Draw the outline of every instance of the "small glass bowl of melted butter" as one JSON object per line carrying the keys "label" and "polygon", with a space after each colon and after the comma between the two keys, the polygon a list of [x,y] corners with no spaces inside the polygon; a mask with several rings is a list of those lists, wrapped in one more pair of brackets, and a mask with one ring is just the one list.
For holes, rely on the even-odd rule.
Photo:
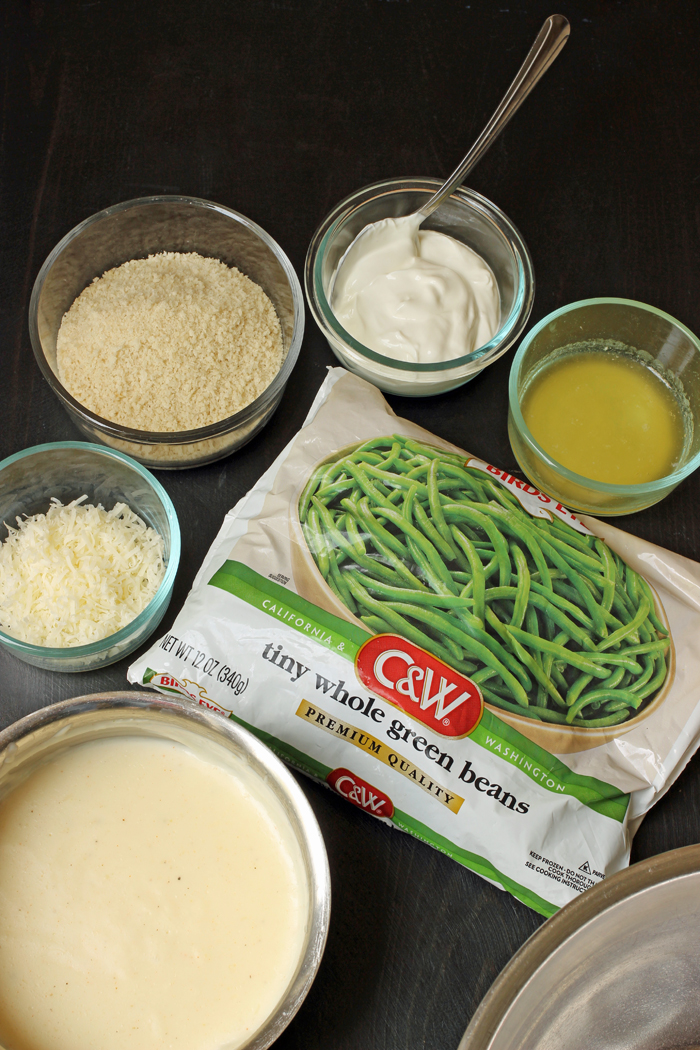
{"label": "small glass bowl of melted butter", "polygon": [[700,340],[681,323],[654,307],[630,300],[603,298],[573,303],[545,317],[523,340],[510,369],[508,437],[519,465],[535,486],[574,510],[609,516],[635,512],[658,502],[700,465]]}

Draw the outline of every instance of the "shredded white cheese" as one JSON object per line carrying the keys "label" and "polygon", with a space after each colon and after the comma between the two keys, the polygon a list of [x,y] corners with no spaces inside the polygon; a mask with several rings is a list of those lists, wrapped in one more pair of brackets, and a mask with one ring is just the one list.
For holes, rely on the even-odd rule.
{"label": "shredded white cheese", "polygon": [[0,546],[0,628],[17,639],[36,645],[61,648],[88,644],[113,634],[131,622],[155,596],[165,571],[163,538],[123,503],[117,503],[111,510],[85,503],[87,495],[65,505],[53,497],[48,512],[17,520],[17,529],[8,526],[8,537]]}

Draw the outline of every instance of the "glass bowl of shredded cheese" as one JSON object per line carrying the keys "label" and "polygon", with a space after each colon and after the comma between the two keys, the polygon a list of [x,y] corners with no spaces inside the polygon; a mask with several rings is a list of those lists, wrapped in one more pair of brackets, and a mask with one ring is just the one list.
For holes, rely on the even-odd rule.
{"label": "glass bowl of shredded cheese", "polygon": [[158,626],[169,604],[180,555],[180,530],[175,510],[164,488],[144,467],[115,450],[81,442],[60,442],[31,447],[0,462],[0,643],[25,662],[47,669],[72,672],[89,670],[121,660],[142,644]]}
{"label": "glass bowl of shredded cheese", "polygon": [[225,457],[251,439],[274,414],[301,348],[305,317],[302,291],[292,265],[277,243],[255,223],[229,208],[208,201],[182,196],[157,196],[122,202],[90,217],[69,232],[48,256],[36,279],[30,303],[29,325],[32,347],[42,373],[78,428],[89,439],[107,444],[158,470],[191,467]]}

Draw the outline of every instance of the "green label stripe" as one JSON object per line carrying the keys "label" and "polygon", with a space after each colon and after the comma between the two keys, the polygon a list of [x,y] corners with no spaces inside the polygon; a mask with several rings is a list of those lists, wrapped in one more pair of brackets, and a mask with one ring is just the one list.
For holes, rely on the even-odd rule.
{"label": "green label stripe", "polygon": [[[469,869],[501,885],[510,893],[529,907],[546,917],[553,915],[559,909],[535,893],[506,876],[483,857],[462,848],[403,811],[396,809],[391,820],[396,827],[439,850]],[[229,718],[257,737],[284,761],[310,776],[325,783],[332,768],[321,763],[289,744],[247,722],[234,714],[229,714]],[[142,678],[144,684],[148,684],[157,673],[148,667]],[[160,691],[180,694],[179,690],[157,686]]]}
{"label": "green label stripe", "polygon": [[469,738],[523,772],[542,787],[556,794],[568,794],[602,815],[623,823],[629,802],[629,794],[622,794],[619,788],[594,778],[572,772],[565,764],[485,708],[482,719]]}
{"label": "green label stripe", "polygon": [[[391,821],[395,826],[448,855],[459,863],[480,875],[500,884],[509,892],[528,906],[546,917],[553,915],[559,909],[536,894],[507,877],[482,857],[460,847],[401,810],[395,810]],[[292,746],[253,726],[234,715],[229,715],[231,719],[255,735],[271,748],[280,758],[316,779],[326,782],[332,768],[318,762]]]}
{"label": "green label stripe", "polygon": [[391,820],[398,828],[431,845],[479,875],[501,885],[506,890],[529,907],[546,917],[550,917],[558,911],[557,907],[503,874],[487,860],[479,855],[459,847],[427,826],[402,811],[396,810]]}
{"label": "green label stripe", "polygon": [[229,592],[244,601],[353,662],[360,647],[371,635],[354,625],[321,609],[295,593],[257,573],[240,562],[228,560],[214,575],[208,583]]}
{"label": "green label stripe", "polygon": [[[553,793],[570,795],[600,814],[620,822],[624,821],[630,795],[621,793],[619,789],[595,778],[574,773],[566,765],[485,708],[482,719],[470,736],[471,740],[520,770],[541,787]],[[237,561],[228,560],[210,581],[211,586],[219,587],[353,662],[360,647],[371,634],[322,609]],[[296,764],[301,766],[301,760],[294,760]]]}
{"label": "green label stripe", "polygon": [[[501,873],[483,857],[461,848],[401,810],[395,810],[391,821],[400,829],[438,849],[469,869],[498,883],[528,906],[546,917],[552,916],[558,908]],[[231,719],[257,736],[281,758],[310,776],[325,782],[332,769],[315,760],[288,744],[230,714]]]}

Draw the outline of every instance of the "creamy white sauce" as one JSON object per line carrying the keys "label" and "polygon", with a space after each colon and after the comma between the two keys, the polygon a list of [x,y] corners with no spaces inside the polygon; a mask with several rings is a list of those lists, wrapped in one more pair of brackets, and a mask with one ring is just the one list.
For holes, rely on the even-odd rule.
{"label": "creamy white sauce", "polygon": [[211,1050],[242,1045],[274,1010],[294,976],[303,948],[309,896],[300,849],[281,806],[269,789],[243,767],[239,776],[169,741],[137,737],[118,737],[77,745],[45,763],[0,803],[0,1043],[15,1050]]}
{"label": "creamy white sauce", "polygon": [[336,274],[332,292],[332,308],[344,328],[366,347],[393,359],[422,363],[435,363],[460,357],[486,344],[498,330],[500,322],[500,304],[498,287],[492,271],[480,256],[456,239],[436,231],[419,230],[420,217],[409,216],[397,219],[386,219],[366,227],[351,245]]}

